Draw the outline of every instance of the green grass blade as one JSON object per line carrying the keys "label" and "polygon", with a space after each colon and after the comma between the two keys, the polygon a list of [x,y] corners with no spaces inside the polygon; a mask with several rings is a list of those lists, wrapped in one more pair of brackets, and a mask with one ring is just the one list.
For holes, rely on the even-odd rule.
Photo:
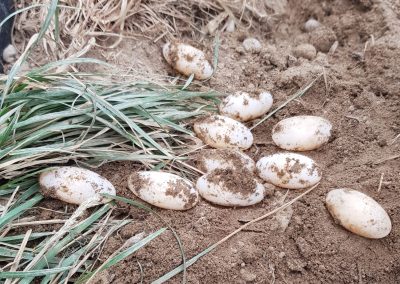
{"label": "green grass blade", "polygon": [[19,278],[23,278],[25,279],[27,277],[31,278],[53,274],[63,272],[68,270],[72,268],[70,267],[61,267],[59,268],[46,269],[36,270],[27,271],[7,272],[0,272],[0,279]]}
{"label": "green grass blade", "polygon": [[157,231],[149,235],[129,248],[122,252],[118,254],[114,257],[105,263],[101,270],[98,272],[100,272],[114,265],[129,256],[136,251],[146,245],[146,244],[154,239],[166,231],[166,228],[162,228]]}
{"label": "green grass blade", "polygon": [[155,215],[170,229],[174,236],[177,241],[179,248],[181,252],[182,260],[183,281],[185,284],[186,280],[186,257],[184,248],[179,236],[173,228],[164,219],[161,215],[154,211],[149,207],[139,202],[137,202],[133,200],[118,196],[115,196],[107,194],[101,194],[104,196],[108,198],[117,200],[134,206],[145,210]]}
{"label": "green grass blade", "polygon": [[77,283],[84,283],[94,276],[96,274],[107,269],[121,261],[135,252],[160,235],[167,230],[165,229],[167,228],[162,228],[157,231],[149,235],[145,238],[134,244],[132,246],[108,260],[104,263],[95,271],[86,275],[76,282]]}
{"label": "green grass blade", "polygon": [[[24,239],[25,235],[16,235],[14,236],[0,237],[0,242],[7,243],[12,243],[21,241]],[[54,234],[54,232],[40,232],[38,233],[32,233],[29,237],[29,241],[34,240],[41,238],[50,236]]]}
{"label": "green grass blade", "polygon": [[[3,247],[0,247],[0,255],[1,257],[5,257],[9,258],[14,259],[18,252],[18,250],[11,249]],[[29,259],[27,260],[33,259],[34,255],[31,253],[24,252],[22,255],[23,260],[24,259]]]}
{"label": "green grass blade", "polygon": [[7,225],[7,224],[21,215],[28,209],[32,208],[35,205],[41,200],[44,198],[41,194],[37,194],[28,200],[24,203],[18,206],[10,211],[2,217],[0,217],[0,229]]}
{"label": "green grass blade", "polygon": [[[184,271],[184,265],[182,264],[156,280],[151,283],[154,284],[159,284],[164,283],[176,275]],[[212,245],[198,254],[192,258],[186,261],[186,268],[191,266],[192,265],[199,259],[217,247],[217,245]]]}

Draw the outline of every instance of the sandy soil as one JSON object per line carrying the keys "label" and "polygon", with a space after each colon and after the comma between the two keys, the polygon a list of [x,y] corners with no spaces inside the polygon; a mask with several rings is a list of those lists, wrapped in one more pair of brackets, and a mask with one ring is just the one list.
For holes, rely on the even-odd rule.
{"label": "sandy soil", "polygon": [[[205,84],[225,94],[240,90],[251,92],[268,89],[274,96],[274,108],[320,73],[325,72],[326,76],[320,79],[305,96],[293,102],[254,130],[255,143],[246,153],[256,160],[264,155],[282,151],[272,144],[271,129],[280,119],[295,115],[320,115],[330,120],[334,126],[333,135],[328,144],[317,150],[305,153],[319,164],[323,171],[323,179],[319,187],[284,211],[246,229],[189,268],[187,276],[190,283],[400,283],[400,204],[399,200],[400,180],[400,159],[393,158],[400,153],[400,138],[394,139],[400,132],[400,6],[397,1],[348,0],[326,1],[308,0],[304,1],[288,1],[284,14],[271,25],[256,23],[249,29],[239,28],[234,33],[222,33],[217,74]],[[185,212],[178,212],[156,209],[179,234],[189,258],[221,239],[245,222],[262,215],[282,203],[286,189],[269,189],[267,198],[258,205],[237,209],[218,207],[203,200],[194,208]],[[369,240],[350,233],[335,223],[324,206],[325,194],[332,188],[350,187],[366,193],[378,201],[387,211],[393,221],[393,229],[388,237],[378,240]],[[165,234],[99,277],[97,283],[139,283],[141,275],[138,262],[143,269],[143,281],[148,284],[181,263],[180,252],[171,232]],[[127,40],[116,50],[110,52],[95,50],[90,54],[133,69],[137,68],[162,75],[175,74],[163,59],[161,53],[162,40],[155,43],[147,39],[139,40]],[[104,260],[129,238],[141,232],[152,232],[164,225],[157,217],[146,212],[122,204],[116,213],[135,220],[109,240],[100,258]],[[103,166],[98,172],[115,184],[120,195],[136,199],[127,187],[127,179],[130,173],[139,167],[133,163],[114,163]],[[319,52],[312,60],[294,56],[293,48],[302,43],[312,43]],[[245,52],[241,42],[247,37],[256,37],[264,46],[259,53]],[[183,40],[205,50],[211,59],[213,38],[205,38],[201,41],[181,35]],[[303,31],[303,24],[311,17],[318,19],[324,27],[310,33]],[[56,210],[65,207],[60,203],[45,200],[40,206]],[[302,191],[288,191],[287,200],[294,198]],[[180,283],[182,274],[172,279],[169,283]],[[339,44],[335,50],[328,51],[336,39]],[[382,174],[384,179],[378,192],[378,187]],[[49,219],[55,217],[46,210]],[[249,127],[258,121],[251,121]]]}

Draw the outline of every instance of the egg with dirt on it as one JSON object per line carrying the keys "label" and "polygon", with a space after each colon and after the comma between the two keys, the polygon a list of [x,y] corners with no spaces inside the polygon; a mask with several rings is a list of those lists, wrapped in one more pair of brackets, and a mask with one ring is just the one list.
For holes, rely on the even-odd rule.
{"label": "egg with dirt on it", "polygon": [[128,179],[128,187],[136,196],[150,204],[161,208],[175,210],[187,210],[195,206],[199,200],[197,191],[191,182],[177,175],[165,172],[151,171],[139,171],[131,174]]}
{"label": "egg with dirt on it", "polygon": [[208,150],[208,149],[202,151],[196,155],[195,159],[196,159],[195,163],[199,170],[203,172],[210,172],[216,169],[226,169],[239,170],[245,169],[251,172],[255,172],[255,163],[249,156],[238,150],[232,149],[214,149]]}
{"label": "egg with dirt on it", "polygon": [[204,53],[200,50],[190,45],[182,43],[176,42],[169,42],[164,45],[163,50],[163,55],[165,59],[175,70],[184,75],[189,76],[194,73],[194,78],[199,80],[203,80],[207,79],[211,77],[213,73],[213,69],[211,65],[206,58]]}
{"label": "egg with dirt on it", "polygon": [[285,150],[300,151],[307,151],[316,149],[327,143],[331,135],[332,124],[327,119],[316,116],[296,116],[287,118],[280,121],[272,128],[272,139],[276,145]]}
{"label": "egg with dirt on it", "polygon": [[208,117],[198,119],[193,126],[194,131],[201,140],[206,144],[214,148],[230,148],[247,149],[251,147],[253,143],[253,136],[250,130],[243,124],[231,118],[223,116],[217,115],[213,115]]}
{"label": "egg with dirt on it", "polygon": [[321,180],[322,174],[317,164],[310,158],[303,155],[292,153],[279,153],[266,156],[259,160],[256,165],[259,176],[267,182],[282,188],[295,189],[307,188],[316,184]]}
{"label": "egg with dirt on it", "polygon": [[116,191],[113,185],[108,180],[94,172],[82,168],[65,166],[63,167],[56,167],[48,169],[40,174],[39,179],[40,191],[45,196],[54,198],[69,203],[78,205],[89,200],[93,200],[92,206],[108,202],[109,200],[100,194],[105,193],[111,195],[115,195]]}
{"label": "egg with dirt on it", "polygon": [[261,202],[264,198],[265,194],[265,190],[263,185],[255,179],[251,173],[245,170],[240,171],[236,171],[229,169],[218,169],[200,177],[197,181],[196,186],[201,196],[210,202],[218,205],[234,207],[239,206],[249,206]]}
{"label": "egg with dirt on it", "polygon": [[268,92],[261,92],[258,94],[250,94],[246,92],[236,92],[235,94],[229,95],[223,99],[219,106],[219,110],[221,115],[227,116],[236,120],[243,122],[258,118],[267,113],[270,109],[273,103],[273,99],[272,95]]}
{"label": "egg with dirt on it", "polygon": [[336,222],[338,223],[348,230],[363,237],[375,239],[383,238],[389,234],[392,227],[390,218],[387,213],[378,202],[364,193],[354,190],[343,188],[331,190],[326,197],[326,205],[328,210]]}

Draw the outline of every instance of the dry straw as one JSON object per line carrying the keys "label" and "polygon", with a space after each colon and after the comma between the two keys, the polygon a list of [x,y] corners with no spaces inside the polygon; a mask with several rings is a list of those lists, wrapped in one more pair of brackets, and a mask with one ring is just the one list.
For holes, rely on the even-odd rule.
{"label": "dry straw", "polygon": [[[81,56],[95,45],[104,48],[116,48],[124,38],[133,38],[144,37],[156,41],[164,37],[179,37],[186,34],[195,37],[207,34],[210,30],[209,24],[216,25],[212,30],[220,30],[225,27],[229,18],[244,28],[250,28],[254,21],[270,22],[282,11],[282,7],[286,1],[228,0],[189,0],[185,1],[171,0],[83,0],[63,0],[58,3],[58,11],[57,16],[59,25],[52,24],[48,30],[42,44],[47,55],[52,60]],[[34,34],[38,32],[40,27],[46,17],[49,1],[31,0],[21,0],[17,2],[17,9],[32,7],[16,16],[15,28],[20,34],[19,39],[26,43],[21,46],[26,47],[27,40]]]}

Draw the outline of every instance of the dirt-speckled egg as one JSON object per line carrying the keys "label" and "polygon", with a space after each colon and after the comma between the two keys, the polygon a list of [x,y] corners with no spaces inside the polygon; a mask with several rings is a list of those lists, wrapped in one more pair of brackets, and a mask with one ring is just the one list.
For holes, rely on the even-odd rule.
{"label": "dirt-speckled egg", "polygon": [[217,169],[199,178],[196,184],[196,186],[201,196],[205,199],[215,204],[223,206],[249,206],[261,202],[264,198],[264,186],[256,180],[250,172],[245,171],[234,171],[229,169],[221,170]]}
{"label": "dirt-speckled egg", "polygon": [[66,166],[64,167],[54,167],[40,174],[39,179],[40,190],[43,195],[61,200],[68,203],[75,204],[80,204],[90,199],[94,199],[98,198],[98,204],[109,202],[109,199],[102,197],[100,193],[107,193],[105,194],[115,195],[116,191],[113,185],[108,180],[94,172],[89,170],[77,167],[70,167]]}
{"label": "dirt-speckled egg", "polygon": [[272,130],[272,138],[275,144],[281,148],[286,150],[299,151],[307,151],[316,149],[327,143],[331,135],[332,124],[324,118],[316,116],[296,116],[288,118],[282,120],[275,125]]}
{"label": "dirt-speckled egg", "polygon": [[358,191],[344,188],[346,189],[334,189],[329,192],[326,197],[326,205],[328,210],[334,219],[341,225],[348,230],[363,237],[376,239],[386,237],[390,232],[392,227],[390,218],[385,210],[373,199],[367,195]]}
{"label": "dirt-speckled egg", "polygon": [[164,172],[150,171],[140,171],[131,174],[128,179],[128,187],[137,197],[157,207],[175,210],[187,210],[195,206],[199,200],[197,191],[191,182],[174,174]]}
{"label": "dirt-speckled egg", "polygon": [[204,172],[210,172],[216,169],[226,169],[239,170],[246,169],[251,172],[255,172],[255,162],[247,155],[238,150],[232,149],[214,149],[210,150],[205,150],[200,152],[196,157],[196,164],[199,169]]}
{"label": "dirt-speckled egg", "polygon": [[251,94],[244,92],[237,92],[224,98],[219,106],[219,110],[222,115],[227,116],[239,121],[248,121],[260,117],[269,111],[273,103],[273,99],[272,95],[268,92],[262,92],[257,95]]}
{"label": "dirt-speckled egg", "polygon": [[207,79],[211,77],[213,73],[213,68],[207,60],[203,52],[196,48],[187,44],[175,42],[169,42],[164,45],[163,50],[163,55],[167,62],[176,70],[180,73],[187,76],[194,74],[194,77],[199,80],[203,80]]}
{"label": "dirt-speckled egg", "polygon": [[282,188],[297,189],[309,187],[314,185],[320,181],[322,176],[319,168],[313,160],[303,155],[292,153],[279,153],[261,158],[256,165],[259,176],[266,181]]}
{"label": "dirt-speckled egg", "polygon": [[234,120],[228,117],[217,115],[213,115],[199,120],[195,122],[193,127],[195,132],[200,139],[205,143],[212,147],[217,148],[235,148],[246,149],[250,148],[253,143],[253,136],[250,130],[246,126],[241,123]]}

